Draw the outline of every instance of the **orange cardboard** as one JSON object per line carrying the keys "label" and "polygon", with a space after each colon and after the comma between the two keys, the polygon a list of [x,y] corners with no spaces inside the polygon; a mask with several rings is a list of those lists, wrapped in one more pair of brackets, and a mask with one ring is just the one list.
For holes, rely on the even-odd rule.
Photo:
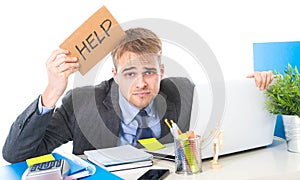
{"label": "orange cardboard", "polygon": [[86,74],[87,72],[101,60],[117,45],[122,38],[124,38],[125,34],[121,27],[105,6],[103,6],[90,17],[77,29],[60,45],[60,48],[65,49],[70,51],[70,54],[67,56],[78,57],[80,66],[79,70],[82,75]]}

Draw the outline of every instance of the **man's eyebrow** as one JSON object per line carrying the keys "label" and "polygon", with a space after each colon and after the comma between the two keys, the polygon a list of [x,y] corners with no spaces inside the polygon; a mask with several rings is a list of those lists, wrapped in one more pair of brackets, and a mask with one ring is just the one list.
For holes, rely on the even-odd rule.
{"label": "man's eyebrow", "polygon": [[144,67],[144,69],[152,71],[157,71],[157,68],[154,68],[150,67],[152,68],[148,67]]}
{"label": "man's eyebrow", "polygon": [[133,69],[136,69],[136,67],[128,67],[130,68],[126,68],[122,70],[122,73]]}

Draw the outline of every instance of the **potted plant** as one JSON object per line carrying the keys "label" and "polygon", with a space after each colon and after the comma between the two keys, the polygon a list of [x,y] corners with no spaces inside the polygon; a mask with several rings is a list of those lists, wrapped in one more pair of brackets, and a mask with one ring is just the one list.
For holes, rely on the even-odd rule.
{"label": "potted plant", "polygon": [[273,83],[269,86],[265,92],[266,96],[267,96],[266,101],[266,108],[270,113],[278,115],[282,115],[283,122],[285,134],[289,151],[294,152],[300,153],[300,93],[300,75],[297,66],[293,66],[289,64],[286,69],[285,67],[284,73],[281,74],[276,71],[274,72],[275,78]]}

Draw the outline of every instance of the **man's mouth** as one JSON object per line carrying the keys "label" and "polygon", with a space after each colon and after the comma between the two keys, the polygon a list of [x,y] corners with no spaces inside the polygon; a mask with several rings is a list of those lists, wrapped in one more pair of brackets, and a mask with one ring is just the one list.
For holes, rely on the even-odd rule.
{"label": "man's mouth", "polygon": [[142,91],[140,92],[134,92],[133,94],[134,96],[143,97],[150,95],[150,91]]}

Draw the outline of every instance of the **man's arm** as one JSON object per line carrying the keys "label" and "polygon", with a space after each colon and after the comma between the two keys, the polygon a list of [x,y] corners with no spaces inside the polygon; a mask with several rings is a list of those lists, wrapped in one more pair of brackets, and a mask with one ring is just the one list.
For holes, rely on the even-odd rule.
{"label": "man's arm", "polygon": [[12,125],[9,134],[3,147],[3,158],[9,162],[13,163],[25,160],[29,158],[45,154],[50,153],[56,148],[65,143],[72,140],[72,126],[73,122],[65,107],[67,105],[63,105],[59,108],[55,110],[52,110],[44,114],[40,114],[38,108],[38,99],[37,99],[29,105],[21,115],[19,115],[15,122]]}
{"label": "man's arm", "polygon": [[[44,114],[40,114],[38,106],[38,98],[20,115],[12,125],[10,131],[3,148],[3,158],[10,162],[15,162],[22,161],[28,158],[39,155],[51,152],[55,148],[71,139],[70,125],[71,121],[68,117],[68,113],[62,106],[56,116],[53,116],[54,109]],[[53,108],[66,89],[68,81],[68,77],[73,73],[77,71],[79,67],[78,61],[76,57],[67,57],[68,52],[67,50],[59,49],[53,52],[46,62],[46,66],[48,75],[48,84],[45,90],[41,96],[41,105],[47,108]]]}
{"label": "man's arm", "polygon": [[44,135],[47,126],[52,116],[53,111],[47,113],[43,115],[39,114],[37,109],[38,99],[37,99],[29,105],[22,114],[18,116],[16,120],[12,125],[9,134],[3,147],[3,156],[5,160],[12,163],[16,162],[21,161],[29,157],[35,153],[39,154],[42,153],[46,153],[46,149],[38,148],[41,150],[37,150],[38,145],[41,140],[38,139]]}

